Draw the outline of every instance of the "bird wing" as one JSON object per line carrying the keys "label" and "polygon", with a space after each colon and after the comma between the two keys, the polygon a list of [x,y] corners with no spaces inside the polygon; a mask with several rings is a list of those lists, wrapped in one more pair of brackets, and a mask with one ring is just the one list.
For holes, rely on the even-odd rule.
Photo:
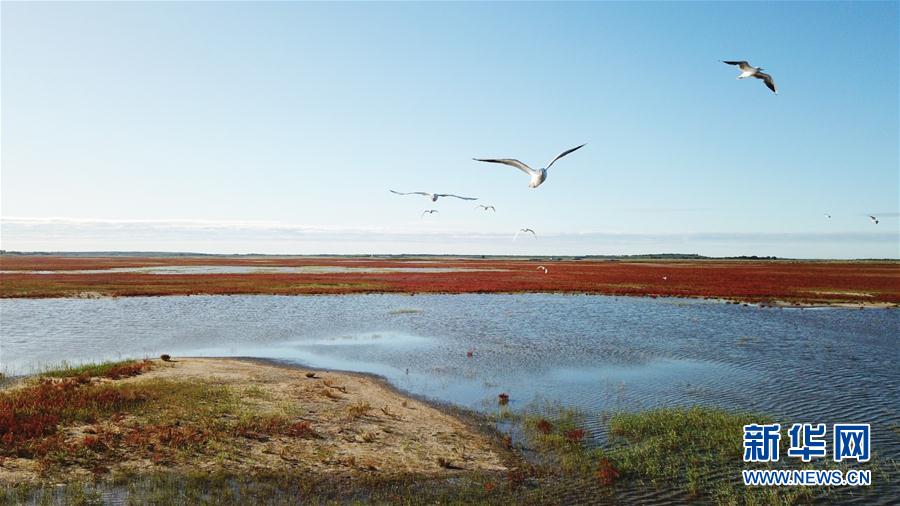
{"label": "bird wing", "polygon": [[747,61],[722,61],[723,63],[731,65],[737,65],[742,70],[751,70],[752,68]]}
{"label": "bird wing", "polygon": [[777,94],[776,86],[771,76],[765,73],[757,72],[753,77],[763,80],[765,84],[772,92]]}
{"label": "bird wing", "polygon": [[464,200],[478,200],[478,198],[460,196],[452,194],[435,194],[436,197],[452,197]]}
{"label": "bird wing", "polygon": [[565,151],[558,155],[547,165],[546,169],[549,170],[550,167],[559,159],[581,148],[587,144],[583,144]]}
{"label": "bird wing", "polygon": [[507,165],[515,167],[530,175],[532,175],[537,172],[522,162],[518,160],[514,159],[481,159],[473,158],[473,160],[484,162],[493,163],[498,163]]}
{"label": "bird wing", "polygon": [[431,194],[426,192],[399,192],[392,190],[388,190],[391,192],[395,194],[402,195],[418,195],[431,196]]}

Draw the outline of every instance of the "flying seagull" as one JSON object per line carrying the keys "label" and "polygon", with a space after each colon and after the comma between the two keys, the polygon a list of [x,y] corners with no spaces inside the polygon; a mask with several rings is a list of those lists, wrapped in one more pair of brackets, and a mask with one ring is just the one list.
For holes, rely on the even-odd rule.
{"label": "flying seagull", "polygon": [[548,271],[548,270],[545,266],[541,265],[537,267],[537,270],[544,270],[542,271],[546,274]]}
{"label": "flying seagull", "polygon": [[762,73],[762,68],[752,66],[746,61],[722,61],[723,63],[731,65],[737,65],[742,72],[736,79],[743,79],[749,77],[753,77],[762,80],[765,84],[773,93],[778,94],[776,86],[771,76],[763,72]]}
{"label": "flying seagull", "polygon": [[439,211],[434,209],[428,209],[430,210],[425,210],[419,218],[424,217],[425,214],[430,214],[439,213]]}
{"label": "flying seagull", "polygon": [[521,170],[530,176],[531,180],[529,184],[529,188],[536,188],[542,184],[547,178],[549,168],[559,159],[587,145],[583,144],[567,150],[563,152],[550,161],[546,167],[539,170],[534,170],[527,165],[520,161],[515,159],[481,159],[473,158],[473,160],[484,162],[506,164]]}
{"label": "flying seagull", "polygon": [[440,197],[452,197],[464,200],[477,200],[477,198],[469,197],[465,197],[452,194],[445,194],[422,192],[399,192],[392,190],[388,190],[394,194],[403,195],[420,195],[425,196],[429,198],[435,203]]}
{"label": "flying seagull", "polygon": [[879,220],[874,216],[870,215],[869,217],[872,222],[877,225],[879,222]]}
{"label": "flying seagull", "polygon": [[536,238],[536,234],[532,229],[528,228],[523,228],[516,232],[514,236],[514,240],[517,239],[518,235],[521,233],[532,233],[535,238]]}
{"label": "flying seagull", "polygon": [[477,206],[476,205],[476,209],[480,208],[485,211],[490,210],[494,212],[496,212],[496,210],[494,206],[492,205],[485,205],[481,204]]}
{"label": "flying seagull", "polygon": [[825,216],[829,219],[833,218],[832,217],[829,213],[825,213]]}

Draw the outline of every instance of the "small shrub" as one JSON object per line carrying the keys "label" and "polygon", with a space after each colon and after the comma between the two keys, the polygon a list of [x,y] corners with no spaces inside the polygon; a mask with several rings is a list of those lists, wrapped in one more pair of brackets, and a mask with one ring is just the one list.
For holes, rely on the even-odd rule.
{"label": "small shrub", "polygon": [[322,395],[332,400],[338,400],[344,398],[341,396],[328,388],[323,388],[321,391]]}
{"label": "small shrub", "polygon": [[285,433],[290,436],[295,437],[310,439],[318,437],[318,435],[312,427],[310,423],[305,421],[301,421],[292,424],[288,427]]}
{"label": "small shrub", "polygon": [[361,401],[354,405],[349,408],[349,413],[352,418],[359,418],[364,416],[368,414],[371,409],[371,407],[369,403]]}

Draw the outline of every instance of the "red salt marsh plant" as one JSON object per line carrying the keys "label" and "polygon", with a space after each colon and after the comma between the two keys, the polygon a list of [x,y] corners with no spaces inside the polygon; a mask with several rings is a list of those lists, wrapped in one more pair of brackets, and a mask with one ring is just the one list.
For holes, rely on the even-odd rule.
{"label": "red salt marsh plant", "polygon": [[[467,293],[556,292],[635,296],[719,298],[755,302],[783,301],[813,303],[900,303],[900,264],[891,261],[854,262],[679,260],[631,261],[555,261],[552,275],[534,277],[531,263],[525,260],[463,259],[420,262],[380,259],[353,259],[277,258],[255,259],[221,257],[151,258],[114,258],[18,257],[3,255],[0,259],[0,271],[15,271],[0,275],[0,297],[61,297],[87,293],[115,296],[209,294],[332,294],[355,293]],[[328,266],[384,268],[403,267],[434,267],[472,269],[454,272],[415,272],[267,273],[237,274],[167,275],[126,272],[99,274],[29,274],[28,270],[62,270],[152,266],[160,265],[209,265]],[[482,269],[492,269],[488,276]]]}
{"label": "red salt marsh plant", "polygon": [[541,419],[536,425],[537,430],[546,435],[551,433],[553,429],[553,425],[549,421],[545,419]]}
{"label": "red salt marsh plant", "polygon": [[620,477],[620,472],[611,464],[607,458],[602,458],[598,463],[598,467],[595,473],[596,478],[601,485],[607,486],[612,484]]}
{"label": "red salt marsh plant", "polygon": [[585,430],[578,428],[577,429],[573,429],[565,432],[565,436],[567,440],[573,443],[579,443],[583,440],[585,436]]}
{"label": "red salt marsh plant", "polygon": [[132,385],[91,384],[83,382],[83,377],[58,379],[45,378],[32,385],[0,393],[0,443],[0,455],[11,457],[25,457],[40,456],[52,450],[53,441],[48,445],[41,439],[54,433],[61,424],[77,422],[92,423],[100,416],[107,416],[140,405],[148,400],[147,392]]}

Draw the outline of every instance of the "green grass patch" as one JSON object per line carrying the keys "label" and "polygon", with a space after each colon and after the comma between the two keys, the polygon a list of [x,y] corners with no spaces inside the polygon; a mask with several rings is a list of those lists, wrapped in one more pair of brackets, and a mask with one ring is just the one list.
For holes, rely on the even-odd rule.
{"label": "green grass patch", "polygon": [[[791,504],[813,498],[815,491],[808,487],[745,487],[741,481],[743,424],[768,423],[767,417],[703,407],[658,409],[635,413],[616,413],[609,420],[609,440],[604,447],[584,443],[581,431],[586,417],[575,410],[550,405],[540,407],[523,415],[520,420],[524,434],[542,462],[562,471],[564,480],[595,480],[595,484],[607,486],[620,483],[664,489],[675,487],[689,500],[701,499],[721,504]],[[786,443],[787,438],[784,434],[781,442]]]}
{"label": "green grass patch", "polygon": [[146,371],[152,367],[152,363],[148,361],[125,360],[123,361],[79,364],[74,366],[64,362],[63,364],[40,373],[41,377],[61,378],[82,377],[101,377],[109,379],[119,379],[134,376]]}

